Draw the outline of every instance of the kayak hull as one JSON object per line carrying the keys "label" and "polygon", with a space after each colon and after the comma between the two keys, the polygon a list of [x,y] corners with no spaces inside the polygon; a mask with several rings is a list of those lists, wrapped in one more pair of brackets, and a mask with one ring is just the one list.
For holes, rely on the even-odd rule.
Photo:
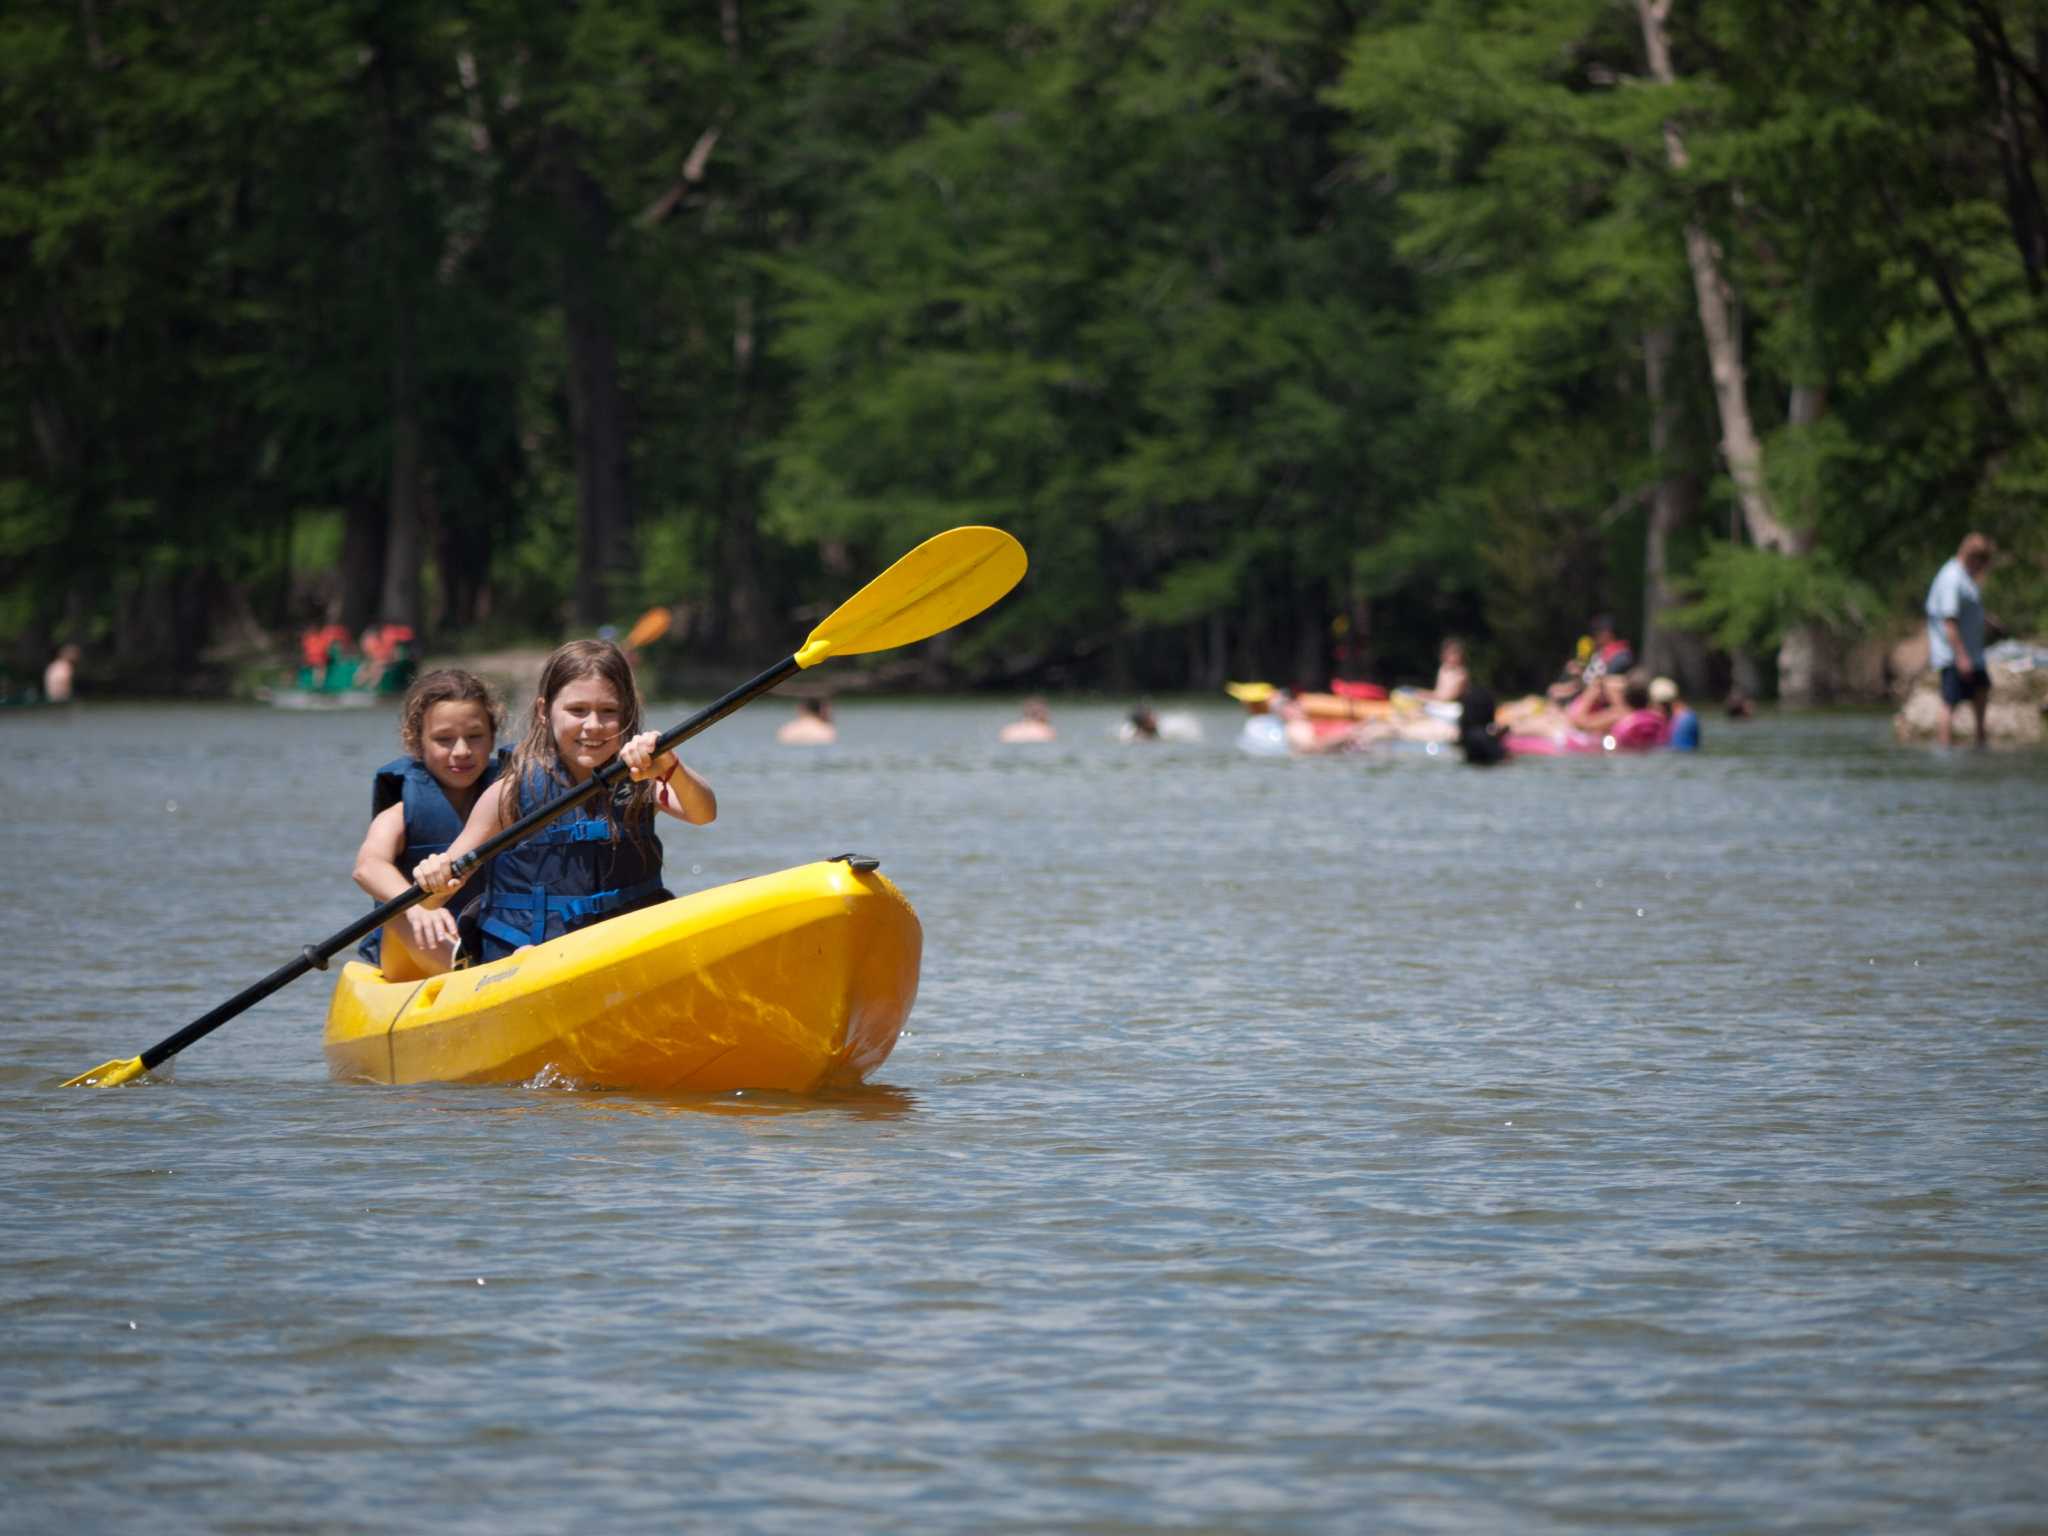
{"label": "kayak hull", "polygon": [[815,863],[683,896],[492,962],[419,982],[388,983],[374,967],[351,961],[336,983],[323,1042],[330,1073],[340,1079],[388,1083],[536,1083],[662,1091],[720,1092],[751,1088],[804,1093],[860,1082],[888,1057],[915,997],[921,956],[921,924],[898,888],[878,873],[836,861]]}

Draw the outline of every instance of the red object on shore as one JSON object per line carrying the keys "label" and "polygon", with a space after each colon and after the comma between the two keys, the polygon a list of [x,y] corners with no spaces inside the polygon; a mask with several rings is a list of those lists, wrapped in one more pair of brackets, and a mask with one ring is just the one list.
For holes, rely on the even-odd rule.
{"label": "red object on shore", "polygon": [[1329,691],[1341,697],[1363,700],[1385,700],[1390,696],[1387,688],[1373,683],[1332,678]]}
{"label": "red object on shore", "polygon": [[306,629],[301,636],[302,659],[307,666],[318,668],[326,665],[331,648],[337,645],[344,654],[350,649],[351,639],[348,629],[338,624],[332,624],[322,627]]}
{"label": "red object on shore", "polygon": [[416,634],[410,626],[399,624],[383,624],[366,631],[363,641],[363,650],[370,659],[381,665],[389,664],[401,644],[412,641]]}

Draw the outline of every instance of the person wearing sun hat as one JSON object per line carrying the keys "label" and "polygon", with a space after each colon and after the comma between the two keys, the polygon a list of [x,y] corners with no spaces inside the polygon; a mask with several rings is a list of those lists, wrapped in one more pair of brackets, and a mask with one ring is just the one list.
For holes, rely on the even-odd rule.
{"label": "person wearing sun hat", "polygon": [[1700,735],[1697,713],[1684,703],[1676,683],[1668,677],[1659,676],[1650,683],[1649,694],[1652,706],[1663,712],[1669,722],[1667,735],[1668,745],[1675,750],[1686,751],[1698,750]]}

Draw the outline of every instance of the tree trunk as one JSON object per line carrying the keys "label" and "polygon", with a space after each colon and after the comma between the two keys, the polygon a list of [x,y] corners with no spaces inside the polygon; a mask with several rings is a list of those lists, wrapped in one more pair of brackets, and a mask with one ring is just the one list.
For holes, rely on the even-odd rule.
{"label": "tree trunk", "polygon": [[338,622],[357,635],[375,618],[381,600],[388,526],[388,506],[364,497],[351,502],[345,514],[341,560]]}
{"label": "tree trunk", "polygon": [[393,325],[394,351],[391,382],[392,438],[391,475],[383,569],[377,617],[384,621],[420,628],[421,511],[423,463],[417,347],[409,300],[400,276]]}
{"label": "tree trunk", "polygon": [[[1823,625],[1807,622],[1795,626],[1782,638],[1777,657],[1779,700],[1797,706],[1809,706],[1830,701],[1839,693],[1842,660],[1839,645]],[[1826,389],[1824,385],[1801,384],[1793,389],[1788,408],[1788,423],[1797,430],[1812,426],[1825,411]],[[1789,553],[1804,554],[1812,547],[1811,533],[1797,534]]]}
{"label": "tree trunk", "polygon": [[447,630],[472,630],[483,616],[483,595],[492,553],[492,529],[486,524],[463,530],[450,527],[447,518],[437,518],[435,548],[441,588],[439,624]]}
{"label": "tree trunk", "polygon": [[[727,639],[743,654],[754,654],[770,646],[769,597],[760,564],[758,477],[750,465],[758,405],[756,371],[757,321],[751,288],[734,296],[732,315],[733,415],[731,442],[722,449],[723,459],[719,580]],[[739,0],[720,0],[721,33],[728,69],[734,79],[741,78],[745,43]],[[757,199],[742,191],[738,214],[755,239],[767,236]],[[703,167],[694,150],[691,157],[701,176]]]}
{"label": "tree trunk", "polygon": [[743,294],[735,301],[733,319],[734,415],[731,441],[720,449],[724,462],[718,572],[724,611],[723,629],[728,646],[742,655],[753,655],[769,646],[768,600],[760,566],[760,540],[754,478],[749,469],[747,454],[753,431],[753,371],[755,347],[754,314],[750,296]]}
{"label": "tree trunk", "polygon": [[[1722,271],[1720,252],[1701,220],[1694,218],[1686,224],[1685,241],[1722,432],[1721,451],[1736,489],[1746,529],[1755,546],[1795,558],[1809,553],[1813,534],[1799,532],[1780,518],[1767,486],[1763,448],[1747,405],[1746,373],[1732,290]],[[1825,686],[1824,638],[1811,626],[1803,626],[1786,637],[1779,656],[1781,698],[1805,703]],[[1637,0],[1649,67],[1654,78],[1664,85],[1676,84],[1665,24],[1673,0]],[[1682,172],[1689,168],[1689,156],[1678,122],[1667,118],[1663,126],[1667,156],[1673,169]]]}
{"label": "tree trunk", "polygon": [[1197,689],[1210,693],[1220,690],[1228,675],[1229,637],[1225,615],[1219,611],[1195,623],[1190,630],[1190,657],[1189,676]]}
{"label": "tree trunk", "polygon": [[1327,618],[1320,605],[1304,601],[1295,604],[1293,627],[1293,662],[1289,677],[1290,686],[1300,685],[1314,690],[1326,687],[1329,679],[1328,634]]}
{"label": "tree trunk", "polygon": [[382,146],[378,208],[385,285],[389,310],[391,450],[386,522],[375,619],[419,627],[420,545],[419,523],[423,450],[419,379],[413,223],[405,191],[408,168],[413,160],[391,46],[378,42],[371,77],[380,122]]}
{"label": "tree trunk", "polygon": [[[1720,251],[1703,224],[1696,218],[1686,224],[1685,241],[1702,331],[1706,342],[1722,434],[1721,451],[1734,483],[1750,537],[1757,546],[1792,553],[1793,533],[1776,515],[1765,480],[1763,449],[1746,402],[1746,372],[1739,329],[1733,314],[1734,295],[1722,272]],[[1672,0],[1637,0],[1647,56],[1652,76],[1665,85],[1676,85],[1665,25]],[[1667,155],[1672,168],[1682,172],[1689,168],[1689,155],[1677,121],[1667,119],[1663,129]]]}
{"label": "tree trunk", "polygon": [[2038,297],[2044,289],[2044,270],[2048,270],[2048,216],[2044,216],[2040,193],[2033,172],[2033,156],[2026,129],[2026,118],[2015,103],[2011,77],[1995,58],[1991,49],[1972,32],[1972,40],[1977,56],[1980,87],[1995,104],[1997,125],[1993,132],[2006,191],[2007,216],[2031,292]]}
{"label": "tree trunk", "polygon": [[1650,446],[1658,477],[1652,492],[1645,550],[1645,609],[1643,625],[1643,663],[1652,673],[1673,677],[1687,697],[1701,697],[1708,684],[1706,648],[1698,636],[1665,626],[1664,615],[1680,603],[1669,573],[1669,541],[1695,514],[1700,498],[1697,478],[1676,468],[1673,462],[1680,409],[1669,388],[1670,364],[1677,344],[1673,326],[1651,328],[1643,336],[1646,390],[1651,413]]}
{"label": "tree trunk", "polygon": [[574,608],[579,622],[590,627],[621,619],[622,605],[629,601],[633,520],[628,467],[626,405],[620,381],[616,339],[608,306],[607,258],[614,216],[601,188],[579,163],[580,143],[566,132],[556,139],[555,192],[564,223],[561,289],[569,360],[568,383],[578,487],[578,563]]}

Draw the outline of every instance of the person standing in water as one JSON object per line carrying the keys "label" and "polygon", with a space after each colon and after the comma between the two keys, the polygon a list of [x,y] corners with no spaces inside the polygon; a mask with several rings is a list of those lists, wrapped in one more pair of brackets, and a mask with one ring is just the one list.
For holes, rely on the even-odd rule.
{"label": "person standing in water", "polygon": [[1460,690],[1460,713],[1457,742],[1465,763],[1474,766],[1493,766],[1509,760],[1505,727],[1498,723],[1495,697],[1490,690],[1467,680]]}
{"label": "person standing in water", "polygon": [[1986,746],[1986,709],[1990,687],[1984,652],[1985,613],[1979,583],[1994,553],[1990,539],[1975,531],[1964,538],[1956,554],[1939,569],[1930,586],[1925,603],[1929,649],[1929,665],[1939,671],[1942,706],[1938,726],[1938,741],[1945,748],[1952,744],[1954,711],[1966,700],[1974,712],[1976,745]]}

